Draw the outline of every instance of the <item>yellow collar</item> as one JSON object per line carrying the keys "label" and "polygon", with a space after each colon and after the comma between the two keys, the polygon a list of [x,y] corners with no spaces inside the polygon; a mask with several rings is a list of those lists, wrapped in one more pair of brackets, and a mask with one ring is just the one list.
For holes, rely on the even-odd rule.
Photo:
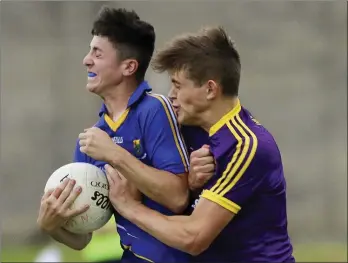
{"label": "yellow collar", "polygon": [[231,119],[241,111],[241,105],[239,99],[237,99],[237,105],[230,111],[226,114],[210,128],[209,132],[209,136],[211,136],[215,134],[225,123]]}

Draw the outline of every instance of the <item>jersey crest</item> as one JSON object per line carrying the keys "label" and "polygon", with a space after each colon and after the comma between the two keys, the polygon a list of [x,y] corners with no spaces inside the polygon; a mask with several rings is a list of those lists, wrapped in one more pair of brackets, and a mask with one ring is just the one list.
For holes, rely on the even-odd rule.
{"label": "jersey crest", "polygon": [[144,153],[143,147],[142,147],[140,139],[137,139],[133,140],[133,152],[134,156],[140,159],[145,159],[147,155],[148,154]]}

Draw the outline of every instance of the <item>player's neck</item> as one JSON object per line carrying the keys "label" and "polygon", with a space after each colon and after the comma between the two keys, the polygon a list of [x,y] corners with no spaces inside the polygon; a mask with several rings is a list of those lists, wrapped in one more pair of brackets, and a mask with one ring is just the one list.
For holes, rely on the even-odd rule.
{"label": "player's neck", "polygon": [[203,113],[201,118],[202,122],[201,127],[208,132],[209,132],[210,128],[215,124],[224,116],[229,112],[236,106],[238,102],[238,98],[224,98],[214,103],[208,110]]}
{"label": "player's neck", "polygon": [[137,87],[137,83],[135,82],[122,82],[122,83],[114,87],[107,92],[103,97],[103,99],[107,109],[109,117],[115,121],[119,118],[126,109],[128,104],[129,99]]}

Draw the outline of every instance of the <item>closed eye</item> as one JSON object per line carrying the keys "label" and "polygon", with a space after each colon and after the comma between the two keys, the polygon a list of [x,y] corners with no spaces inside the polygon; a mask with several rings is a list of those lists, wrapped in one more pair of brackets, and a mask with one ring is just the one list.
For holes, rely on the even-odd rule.
{"label": "closed eye", "polygon": [[94,56],[98,58],[102,56],[102,50],[100,48],[96,47],[92,47],[92,52]]}

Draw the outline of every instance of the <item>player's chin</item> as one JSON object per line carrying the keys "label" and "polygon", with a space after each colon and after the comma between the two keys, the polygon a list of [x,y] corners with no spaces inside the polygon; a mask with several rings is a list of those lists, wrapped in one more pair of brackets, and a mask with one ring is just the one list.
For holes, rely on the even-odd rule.
{"label": "player's chin", "polygon": [[178,111],[177,114],[177,120],[180,125],[185,125],[189,124],[187,122],[187,118],[185,118],[185,114],[181,113],[183,112]]}
{"label": "player's chin", "polygon": [[89,90],[89,92],[98,94],[98,89],[99,91],[98,87],[100,86],[91,83],[87,83],[86,88],[88,92]]}

